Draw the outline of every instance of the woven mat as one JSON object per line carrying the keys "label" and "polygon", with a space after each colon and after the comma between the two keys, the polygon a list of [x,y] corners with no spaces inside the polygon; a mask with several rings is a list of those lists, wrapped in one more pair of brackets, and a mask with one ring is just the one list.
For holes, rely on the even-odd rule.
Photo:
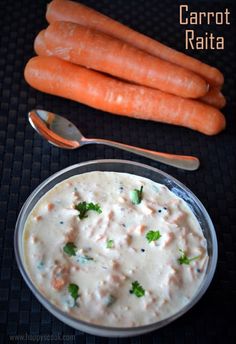
{"label": "woven mat", "polygon": [[[236,141],[235,108],[236,90],[234,81],[236,61],[234,52],[235,28],[235,7],[232,2],[198,1],[189,2],[193,10],[221,10],[228,7],[231,12],[231,25],[218,27],[214,26],[197,28],[199,34],[209,30],[224,35],[226,44],[225,51],[194,51],[193,55],[221,69],[225,76],[224,92],[227,97],[228,105],[224,110],[228,126],[226,131],[215,137],[208,137],[187,129],[146,121],[132,119],[111,115],[68,100],[43,94],[30,88],[24,81],[23,70],[26,62],[33,54],[33,41],[36,34],[47,25],[44,16],[47,1],[13,0],[0,0],[0,30],[1,34],[0,67],[0,177],[1,184],[0,195],[0,331],[1,343],[16,342],[22,343],[38,337],[42,343],[49,343],[48,336],[55,335],[60,336],[56,342],[51,336],[51,342],[102,344],[155,343],[232,343],[235,338],[235,328],[231,310],[235,309],[231,298],[236,295],[235,278],[236,269],[235,263],[236,211],[235,195],[236,187]],[[164,328],[148,335],[126,339],[108,339],[91,336],[68,327],[51,315],[34,297],[24,282],[16,265],[13,249],[13,238],[14,228],[18,213],[23,203],[36,186],[56,171],[75,163],[100,158],[124,158],[142,162],[159,168],[171,174],[189,187],[200,199],[208,210],[216,229],[219,245],[219,259],[216,273],[212,283],[205,295],[194,308],[178,320]],[[101,137],[156,150],[182,154],[193,154],[201,159],[201,168],[195,172],[186,172],[117,150],[103,146],[89,146],[76,151],[64,151],[51,146],[41,139],[32,129],[27,121],[27,111],[35,107],[47,109],[66,116],[79,126],[84,134],[91,137]],[[138,0],[84,0],[83,2],[122,22],[175,48],[184,51],[184,28],[178,24],[178,1]],[[16,339],[14,335],[24,335]]]}

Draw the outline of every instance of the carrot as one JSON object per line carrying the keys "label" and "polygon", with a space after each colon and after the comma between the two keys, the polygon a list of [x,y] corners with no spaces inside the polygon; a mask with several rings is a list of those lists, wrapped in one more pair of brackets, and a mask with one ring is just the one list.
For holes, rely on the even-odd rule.
{"label": "carrot", "polygon": [[45,30],[43,30],[39,32],[34,41],[34,50],[38,56],[39,55],[44,56],[49,56],[53,54],[47,49],[44,36],[45,32]]}
{"label": "carrot", "polygon": [[65,60],[124,79],[132,82],[151,87],[160,89],[160,90],[188,98],[197,98],[206,94],[208,90],[208,85],[205,80],[201,78],[192,72],[153,56],[121,41],[115,38],[95,30],[87,28],[78,24],[66,22],[53,22],[46,30],[44,35],[47,48],[51,51],[53,55]]}
{"label": "carrot", "polygon": [[149,37],[137,32],[134,30],[82,4],[66,0],[53,0],[47,7],[46,17],[49,23],[56,21],[65,21],[74,22],[103,32],[112,36],[116,37],[149,53],[162,59],[188,69],[198,74],[207,80],[212,85],[222,85],[224,81],[224,78],[222,74],[219,70],[185,54],[177,51]]}
{"label": "carrot", "polygon": [[212,107],[196,101],[179,97],[146,87],[132,84],[124,82],[85,68],[57,58],[53,56],[39,56],[31,58],[25,68],[24,74],[27,82],[33,87],[40,91],[74,100],[98,109],[113,113],[142,119],[151,120],[183,126],[196,130],[208,135],[214,135],[224,129],[225,125],[225,119],[220,111]]}
{"label": "carrot", "polygon": [[[206,95],[200,98],[199,100],[205,103],[215,107],[219,109],[222,109],[226,104],[226,100],[224,96],[221,91],[221,87],[213,86],[212,85]],[[34,49],[37,55],[44,56],[48,56],[52,55],[52,53],[46,46],[46,44],[44,34],[46,30],[43,30],[39,32],[39,33],[36,37],[34,43]]]}
{"label": "carrot", "polygon": [[61,290],[68,282],[68,268],[65,266],[60,265],[56,265],[53,269],[52,273],[51,282],[52,287],[57,290]]}
{"label": "carrot", "polygon": [[215,107],[219,109],[222,109],[226,104],[226,100],[219,87],[210,87],[210,88],[207,94],[199,99],[200,100],[205,103]]}

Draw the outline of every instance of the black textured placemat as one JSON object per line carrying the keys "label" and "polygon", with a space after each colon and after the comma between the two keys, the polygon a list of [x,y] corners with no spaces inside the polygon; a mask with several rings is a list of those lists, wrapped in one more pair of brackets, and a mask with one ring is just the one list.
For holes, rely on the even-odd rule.
{"label": "black textured placemat", "polygon": [[[43,94],[30,88],[24,81],[23,70],[26,62],[33,54],[33,42],[35,35],[47,25],[44,17],[47,0],[0,0],[0,34],[1,38],[0,57],[0,206],[0,343],[17,342],[34,342],[38,339],[43,343],[51,342],[112,344],[191,343],[232,343],[235,339],[235,328],[232,313],[235,307],[232,301],[236,295],[235,280],[235,271],[236,205],[235,201],[236,181],[236,164],[235,85],[234,81],[236,61],[235,48],[235,10],[234,1],[186,1],[181,3],[189,3],[192,9],[205,10],[221,10],[228,7],[231,12],[231,26],[208,26],[197,27],[197,32],[211,31],[224,35],[226,44],[224,51],[195,51],[191,54],[221,69],[225,76],[224,92],[227,98],[228,104],[224,111],[227,121],[227,130],[216,137],[208,137],[190,130],[172,126],[111,115],[65,99]],[[13,236],[15,223],[22,204],[37,185],[56,171],[75,163],[100,158],[123,158],[139,161],[159,168],[171,174],[189,187],[200,199],[206,207],[215,225],[219,246],[219,259],[216,273],[212,283],[205,295],[194,308],[178,320],[168,326],[148,335],[126,339],[109,339],[96,337],[79,332],[63,324],[40,305],[24,282],[16,265],[13,248]],[[196,155],[201,159],[201,168],[195,172],[186,172],[162,165],[127,153],[102,146],[88,146],[76,151],[64,151],[51,146],[41,139],[32,129],[27,121],[27,111],[35,107],[44,108],[65,115],[79,125],[83,133],[91,137],[102,137],[155,150]],[[178,1],[138,0],[84,0],[83,2],[128,25],[171,46],[184,51],[184,28],[178,24]]]}

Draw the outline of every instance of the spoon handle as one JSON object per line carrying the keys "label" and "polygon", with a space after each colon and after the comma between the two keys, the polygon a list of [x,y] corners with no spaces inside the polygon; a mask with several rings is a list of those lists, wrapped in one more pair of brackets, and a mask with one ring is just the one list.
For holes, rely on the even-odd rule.
{"label": "spoon handle", "polygon": [[81,144],[102,144],[121,149],[135,154],[143,156],[150,159],[164,163],[171,166],[177,167],[181,169],[188,170],[195,170],[199,168],[200,163],[198,158],[190,156],[171,154],[153,151],[124,144],[108,140],[102,139],[93,139],[83,138]]}

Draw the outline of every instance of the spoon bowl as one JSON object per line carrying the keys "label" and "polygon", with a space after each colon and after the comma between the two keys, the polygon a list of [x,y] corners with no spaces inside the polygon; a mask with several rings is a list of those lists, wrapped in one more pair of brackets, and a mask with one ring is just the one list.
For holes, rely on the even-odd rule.
{"label": "spoon bowl", "polygon": [[83,136],[83,135],[75,125],[65,118],[54,113],[44,110],[36,109],[29,112],[28,117],[30,123],[35,130],[50,143],[60,148],[69,149],[75,149],[87,144],[101,144],[108,145],[112,147],[122,149],[138,155],[140,155],[153,160],[186,170],[195,170],[199,168],[200,163],[197,157],[180,155],[158,152],[136,147],[117,142],[111,141],[111,140],[87,138]]}
{"label": "spoon bowl", "polygon": [[[84,136],[82,134],[76,126],[64,117],[55,114],[47,111],[37,109],[39,110],[34,110],[30,111],[28,115],[29,121],[32,126],[39,134],[45,138],[52,144],[60,148],[71,149],[79,148],[78,144]],[[65,143],[64,140],[71,141],[71,145]]]}

